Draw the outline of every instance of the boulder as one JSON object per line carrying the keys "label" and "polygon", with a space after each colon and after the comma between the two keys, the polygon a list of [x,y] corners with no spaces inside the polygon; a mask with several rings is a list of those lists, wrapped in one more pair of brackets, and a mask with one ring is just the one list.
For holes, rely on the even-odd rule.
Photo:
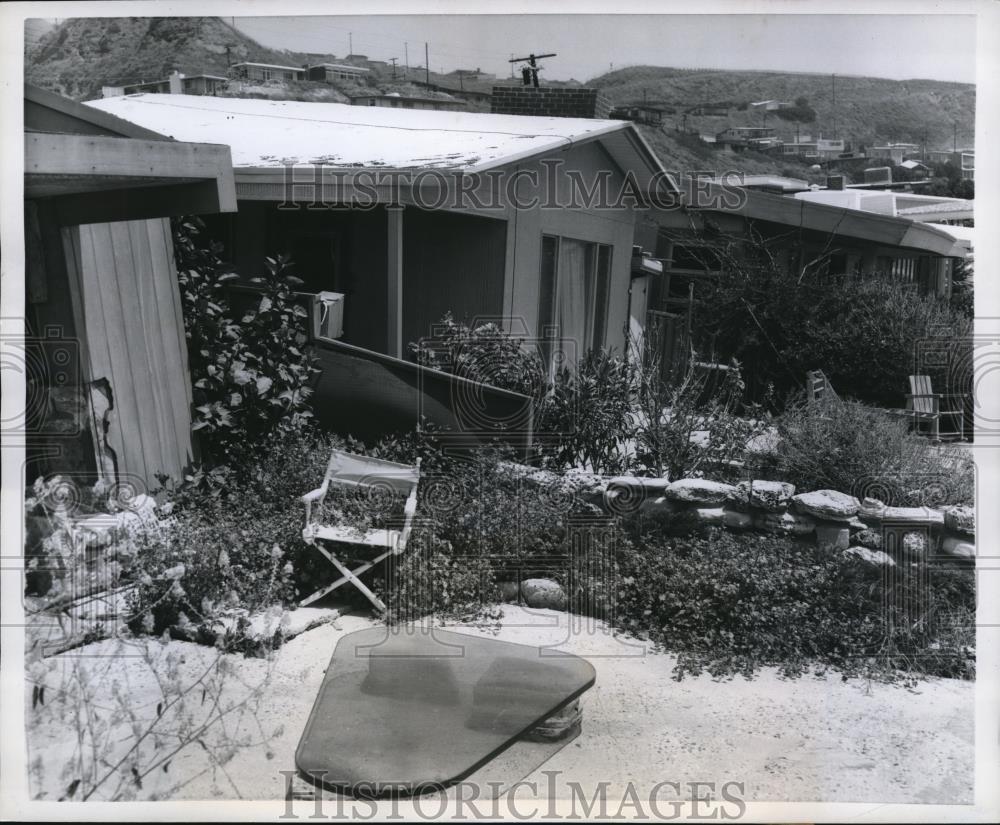
{"label": "boulder", "polygon": [[608,480],[607,487],[609,491],[623,492],[629,495],[639,495],[647,497],[655,497],[663,495],[670,485],[670,481],[666,478],[646,477],[625,475],[614,477]]}
{"label": "boulder", "polygon": [[947,508],[944,512],[944,526],[949,530],[971,536],[975,536],[975,508],[967,505],[958,505]]}
{"label": "boulder", "polygon": [[860,504],[856,498],[847,494],[832,490],[819,490],[793,496],[791,500],[798,511],[823,520],[840,521],[848,521],[859,512]]}
{"label": "boulder", "polygon": [[639,512],[644,515],[655,516],[660,516],[671,515],[684,510],[684,505],[665,497],[662,495],[655,498],[649,498],[644,500],[639,507]]}
{"label": "boulder", "polygon": [[699,523],[704,526],[725,526],[725,515],[726,511],[722,506],[715,508],[694,508],[688,512],[693,514]]}
{"label": "boulder", "polygon": [[520,584],[521,595],[526,605],[532,608],[547,608],[557,610],[566,610],[568,600],[565,592],[559,583],[550,579],[538,578],[523,580]]}
{"label": "boulder", "polygon": [[751,438],[746,442],[745,449],[748,454],[763,456],[771,455],[777,453],[779,449],[781,441],[776,429],[770,428],[765,432]]}
{"label": "boulder", "polygon": [[944,526],[944,515],[942,511],[927,507],[888,507],[883,505],[881,509],[875,510],[874,508],[860,513],[861,519],[866,522],[876,524],[890,524],[897,526],[929,527],[936,529]]}
{"label": "boulder", "polygon": [[873,550],[881,550],[883,543],[881,533],[870,529],[866,529],[856,533],[853,537],[853,541],[856,545]]}
{"label": "boulder", "polygon": [[895,561],[888,554],[883,551],[862,546],[853,546],[844,551],[846,555],[850,556],[877,566],[891,567],[895,566]]}
{"label": "boulder", "polygon": [[669,484],[665,491],[666,496],[674,500],[699,505],[721,505],[734,494],[736,488],[728,484],[702,479],[682,479]]}
{"label": "boulder", "polygon": [[727,508],[725,508],[723,520],[724,526],[730,529],[739,530],[745,530],[753,527],[754,520],[751,514]]}
{"label": "boulder", "polygon": [[502,602],[509,603],[517,603],[519,596],[519,586],[517,582],[511,581],[499,582],[500,597]]}
{"label": "boulder", "polygon": [[754,480],[752,481],[743,481],[736,485],[736,491],[733,498],[735,502],[771,512],[779,512],[785,510],[790,500],[795,493],[794,485],[784,482]]}
{"label": "boulder", "polygon": [[821,522],[823,523],[817,523],[815,528],[817,544],[822,547],[840,550],[847,550],[850,545],[850,530],[846,525],[839,523]]}
{"label": "boulder", "polygon": [[780,513],[765,512],[754,515],[754,526],[758,529],[766,532],[787,535],[802,536],[813,532],[817,523],[809,516],[790,512]]}
{"label": "boulder", "polygon": [[959,537],[949,536],[943,539],[941,543],[941,551],[943,554],[963,561],[974,562],[976,554],[976,545]]}

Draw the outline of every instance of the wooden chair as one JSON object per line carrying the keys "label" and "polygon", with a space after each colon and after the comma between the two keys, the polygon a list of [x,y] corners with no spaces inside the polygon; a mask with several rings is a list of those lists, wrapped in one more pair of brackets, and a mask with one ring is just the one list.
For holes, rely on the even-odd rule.
{"label": "wooden chair", "polygon": [[[400,554],[405,550],[410,535],[417,502],[417,489],[420,477],[420,460],[413,466],[352,454],[334,449],[332,453],[321,486],[301,497],[306,509],[306,520],[302,535],[305,541],[316,548],[342,575],[332,583],[318,590],[300,602],[303,607],[314,602],[336,589],[350,582],[380,611],[385,611],[385,604],[358,577],[391,555]],[[384,488],[406,496],[401,528],[360,529],[346,524],[323,524],[314,516],[321,510],[331,483],[357,488]],[[361,565],[350,570],[334,551],[320,542],[334,542],[362,549],[368,556]]]}
{"label": "wooden chair", "polygon": [[910,375],[909,380],[911,392],[907,396],[906,408],[905,412],[914,423],[915,428],[919,432],[921,423],[930,424],[930,434],[935,441],[941,441],[940,419],[950,419],[957,424],[954,429],[944,434],[964,440],[964,411],[960,400],[958,409],[942,409],[941,399],[962,399],[961,394],[942,394],[933,392],[930,376],[922,375]]}

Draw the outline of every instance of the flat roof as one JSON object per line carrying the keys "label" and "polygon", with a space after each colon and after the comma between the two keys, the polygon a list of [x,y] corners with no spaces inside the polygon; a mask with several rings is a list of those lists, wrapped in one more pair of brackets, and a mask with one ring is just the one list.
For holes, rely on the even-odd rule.
{"label": "flat roof", "polygon": [[467,112],[355,106],[348,104],[176,95],[143,94],[94,100],[88,106],[180,140],[229,144],[235,168],[280,170],[289,163],[321,163],[329,167],[410,169],[436,168],[475,172],[566,149],[578,143],[598,139],[620,167],[634,171],[641,186],[665,170],[635,127],[629,121],[489,114]]}
{"label": "flat roof", "polygon": [[328,68],[332,68],[340,70],[346,70],[358,72],[370,72],[370,68],[359,67],[351,64],[319,63],[318,64],[314,64],[308,67],[310,69],[323,67]]}
{"label": "flat roof", "polygon": [[303,67],[295,67],[283,65],[259,63],[246,61],[232,64],[233,67],[238,66],[253,66],[265,68],[271,68],[295,71],[304,71]]}

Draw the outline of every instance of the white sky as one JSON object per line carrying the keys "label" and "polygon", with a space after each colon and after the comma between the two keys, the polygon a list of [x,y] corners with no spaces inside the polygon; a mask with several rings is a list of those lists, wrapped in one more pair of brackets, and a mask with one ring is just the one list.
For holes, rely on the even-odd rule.
{"label": "white sky", "polygon": [[404,43],[408,43],[410,66],[424,65],[424,42],[428,42],[432,71],[477,67],[509,77],[508,57],[553,51],[559,56],[543,61],[545,78],[586,80],[614,68],[641,64],[673,67],[778,70],[863,75],[897,79],[924,78],[975,83],[976,22],[973,15],[884,14],[794,15],[620,15],[396,15],[227,18],[243,31],[266,46],[308,52],[331,52],[343,58],[353,35],[353,51],[377,59],[397,58],[402,66],[406,57]]}

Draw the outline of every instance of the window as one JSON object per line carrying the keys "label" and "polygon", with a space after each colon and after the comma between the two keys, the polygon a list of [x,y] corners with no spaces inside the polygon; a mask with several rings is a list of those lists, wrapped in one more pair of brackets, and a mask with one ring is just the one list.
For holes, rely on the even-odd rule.
{"label": "window", "polygon": [[[611,271],[611,246],[556,236],[543,236],[541,253],[538,333],[541,338],[554,336],[560,341],[564,357],[573,362],[590,350],[602,347],[605,342]],[[551,360],[553,348],[547,345],[543,348],[546,360]]]}
{"label": "window", "polygon": [[261,75],[263,80],[267,81],[272,79],[272,75],[271,70],[267,69],[261,69]]}

